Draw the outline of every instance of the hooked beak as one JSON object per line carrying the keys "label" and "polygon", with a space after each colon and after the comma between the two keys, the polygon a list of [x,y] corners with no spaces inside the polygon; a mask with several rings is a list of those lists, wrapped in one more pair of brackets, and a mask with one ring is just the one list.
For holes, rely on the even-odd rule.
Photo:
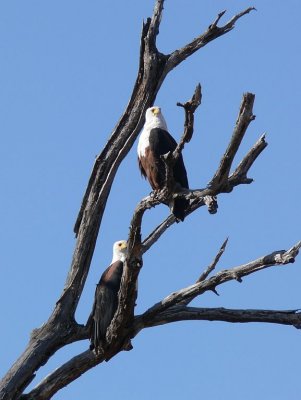
{"label": "hooked beak", "polygon": [[124,250],[125,249],[127,248],[127,242],[123,242],[121,246],[120,245],[120,249]]}

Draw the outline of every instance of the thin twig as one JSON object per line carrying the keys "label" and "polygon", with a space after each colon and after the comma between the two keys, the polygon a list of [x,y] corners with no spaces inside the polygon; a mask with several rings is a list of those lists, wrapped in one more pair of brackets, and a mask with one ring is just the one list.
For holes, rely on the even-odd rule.
{"label": "thin twig", "polygon": [[229,176],[229,181],[231,185],[235,185],[237,181],[237,183],[241,184],[245,183],[247,184],[252,183],[253,179],[247,177],[247,173],[254,162],[261,153],[267,146],[268,144],[265,139],[265,134],[263,134],[249,151],[243,159],[239,164],[233,173]]}
{"label": "thin twig", "polygon": [[204,281],[215,268],[220,259],[224,252],[226,248],[228,242],[228,238],[226,238],[226,239],[223,243],[213,261],[206,269],[201,275],[196,282],[197,283]]}
{"label": "thin twig", "polygon": [[[206,269],[197,280],[195,283],[199,283],[205,280],[209,275],[215,268],[220,258],[224,252],[228,241],[228,237],[223,243],[213,261]],[[184,305],[187,306],[194,298],[193,296],[192,298],[188,298],[184,300],[179,303],[182,307]],[[219,295],[214,287],[212,290],[216,295]]]}

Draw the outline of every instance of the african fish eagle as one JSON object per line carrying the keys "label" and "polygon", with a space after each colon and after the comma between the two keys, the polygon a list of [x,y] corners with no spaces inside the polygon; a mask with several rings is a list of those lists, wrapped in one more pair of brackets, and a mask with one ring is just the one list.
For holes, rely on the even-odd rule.
{"label": "african fish eagle", "polygon": [[[139,167],[142,175],[147,178],[151,186],[154,191],[160,190],[164,188],[166,171],[165,163],[161,158],[162,155],[175,150],[177,144],[173,137],[169,134],[166,122],[162,113],[160,107],[154,106],[147,109],[145,117],[145,123],[143,129],[139,138],[137,151]],[[179,192],[183,189],[189,188],[187,175],[182,155],[180,155],[173,168],[173,174],[176,185],[175,192]],[[188,200],[180,197],[176,197],[169,206],[176,219],[183,221],[185,216],[185,211],[189,204]]]}
{"label": "african fish eagle", "polygon": [[91,342],[90,349],[98,353],[102,348],[101,344],[105,338],[107,329],[110,323],[113,318],[118,306],[118,294],[120,286],[124,263],[127,250],[127,243],[125,240],[121,240],[114,243],[113,248],[113,257],[110,266],[104,271],[96,288],[93,309],[89,319],[91,322],[90,340]]}

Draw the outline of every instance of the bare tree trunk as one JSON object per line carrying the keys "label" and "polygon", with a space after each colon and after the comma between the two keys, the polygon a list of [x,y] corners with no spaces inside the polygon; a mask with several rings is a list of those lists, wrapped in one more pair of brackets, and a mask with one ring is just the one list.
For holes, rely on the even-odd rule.
{"label": "bare tree trunk", "polygon": [[[148,18],[142,28],[138,74],[129,103],[105,146],[96,159],[74,228],[77,239],[70,268],[63,291],[56,303],[54,309],[47,322],[40,328],[33,331],[28,346],[0,383],[0,400],[25,399],[49,399],[59,390],[77,378],[86,371],[105,360],[109,359],[122,350],[131,350],[130,342],[142,329],[181,320],[202,320],[236,322],[265,322],[291,325],[299,328],[301,323],[299,314],[295,311],[204,309],[186,307],[192,299],[208,290],[215,291],[217,286],[233,279],[240,281],[242,277],[273,265],[286,264],[294,261],[301,244],[297,244],[287,251],[278,251],[244,265],[220,272],[209,278],[225,248],[226,242],[213,262],[192,286],[171,294],[141,315],[134,317],[134,311],[136,296],[136,281],[142,266],[142,257],[170,226],[176,221],[172,214],[141,242],[141,224],[145,211],[157,205],[171,195],[168,187],[169,173],[166,178],[166,189],[158,193],[156,197],[149,196],[143,199],[137,206],[132,219],[128,242],[129,252],[125,265],[119,296],[119,303],[117,311],[107,332],[105,353],[97,355],[88,350],[74,357],[46,377],[30,393],[24,394],[27,387],[34,378],[37,370],[46,363],[55,352],[66,345],[89,337],[89,326],[79,325],[75,320],[75,314],[88,274],[104,212],[113,181],[119,166],[130,150],[144,122],[144,116],[148,107],[152,106],[162,83],[170,71],[191,55],[212,41],[232,30],[239,19],[255,9],[251,7],[234,16],[223,26],[217,26],[225,12],[221,12],[204,33],[183,47],[169,54],[163,54],[157,49],[156,42],[162,15],[164,0],[156,0],[152,18]],[[259,155],[267,145],[263,135],[245,156],[231,175],[233,161],[250,123],[255,118],[252,111],[255,96],[247,92],[243,97],[236,124],[228,147],[208,187],[195,190],[188,190],[183,194],[190,202],[189,214],[205,204],[211,213],[217,212],[217,196],[221,193],[229,193],[238,185],[251,183],[252,179],[247,176],[249,170]],[[193,131],[193,116],[201,100],[201,89],[198,85],[194,97],[184,104],[178,104],[185,109],[186,119],[184,133],[176,150],[165,158],[167,172],[182,152],[185,143],[190,141]]]}

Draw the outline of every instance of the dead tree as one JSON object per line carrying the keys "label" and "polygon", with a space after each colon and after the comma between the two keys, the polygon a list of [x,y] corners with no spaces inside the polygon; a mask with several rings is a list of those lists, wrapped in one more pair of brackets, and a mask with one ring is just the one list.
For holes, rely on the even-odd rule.
{"label": "dead tree", "polygon": [[[0,399],[49,399],[62,388],[76,379],[86,371],[100,363],[113,357],[122,350],[131,350],[131,341],[142,329],[182,320],[200,320],[238,322],[265,322],[300,327],[301,316],[297,311],[257,310],[189,307],[190,301],[208,291],[216,292],[219,285],[231,280],[242,281],[243,277],[269,267],[293,263],[301,245],[301,241],[286,251],[276,251],[245,264],[212,274],[226,246],[226,240],[211,264],[207,267],[194,284],[169,295],[140,315],[135,315],[136,282],[143,263],[143,256],[170,226],[176,222],[172,214],[148,235],[141,232],[141,224],[145,212],[165,200],[170,194],[171,167],[188,141],[192,138],[195,112],[201,101],[201,88],[198,84],[192,99],[181,105],[185,111],[184,133],[175,152],[165,155],[166,171],[166,188],[155,196],[148,196],[140,201],[134,211],[128,239],[129,252],[126,261],[119,293],[119,306],[107,331],[104,353],[96,354],[88,349],[74,357],[44,378],[32,391],[26,393],[26,388],[33,379],[37,370],[58,350],[73,342],[88,339],[88,327],[77,323],[74,316],[85,284],[107,201],[116,172],[131,148],[143,124],[146,109],[153,104],[166,75],[192,54],[216,39],[234,29],[236,21],[255,9],[251,7],[236,15],[222,26],[221,20],[226,11],[221,12],[206,31],[183,47],[168,54],[161,53],[156,45],[163,10],[164,0],[156,0],[153,15],[143,23],[141,36],[138,74],[129,103],[105,146],[96,159],[74,228],[77,240],[69,273],[62,293],[56,303],[50,316],[41,328],[33,330],[28,346],[3,379],[0,386]],[[191,202],[187,215],[205,205],[210,213],[216,213],[218,196],[222,193],[231,193],[237,185],[249,184],[253,181],[248,175],[250,168],[267,145],[263,134],[233,170],[233,161],[249,125],[255,117],[253,113],[254,94],[246,93],[242,99],[232,137],[208,186],[197,190],[188,190],[183,195]]]}

